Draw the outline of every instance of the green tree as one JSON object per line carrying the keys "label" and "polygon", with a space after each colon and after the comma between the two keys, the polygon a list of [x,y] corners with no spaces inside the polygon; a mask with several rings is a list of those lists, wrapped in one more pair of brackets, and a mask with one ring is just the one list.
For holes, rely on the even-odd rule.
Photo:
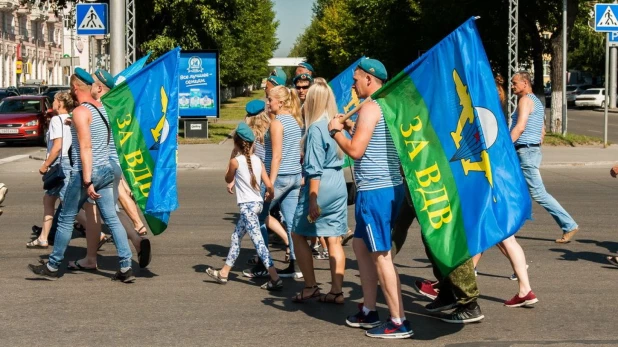
{"label": "green tree", "polygon": [[141,3],[136,20],[136,38],[142,51],[152,50],[155,57],[178,45],[187,50],[196,49],[218,49],[220,53],[220,76],[222,85],[237,86],[256,82],[267,73],[267,62],[279,44],[275,35],[277,24],[271,0],[154,0]]}

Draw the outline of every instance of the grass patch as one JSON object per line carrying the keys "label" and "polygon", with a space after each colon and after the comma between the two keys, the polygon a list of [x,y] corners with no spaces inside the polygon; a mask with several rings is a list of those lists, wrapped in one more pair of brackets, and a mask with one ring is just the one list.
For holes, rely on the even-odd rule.
{"label": "grass patch", "polygon": [[179,138],[178,140],[179,144],[217,144],[229,137],[229,134],[236,128],[236,124],[224,123],[209,123],[209,138],[184,138],[184,127],[179,128]]}
{"label": "grass patch", "polygon": [[570,133],[565,136],[557,133],[546,133],[543,144],[551,146],[569,146],[573,147],[587,145],[599,145],[603,144],[603,139],[595,137],[587,136],[583,135],[571,134]]}
{"label": "grass patch", "polygon": [[254,99],[264,97],[264,92],[261,90],[255,90],[247,97],[239,97],[233,98],[221,103],[221,120],[243,120],[246,114],[245,107],[248,102]]}

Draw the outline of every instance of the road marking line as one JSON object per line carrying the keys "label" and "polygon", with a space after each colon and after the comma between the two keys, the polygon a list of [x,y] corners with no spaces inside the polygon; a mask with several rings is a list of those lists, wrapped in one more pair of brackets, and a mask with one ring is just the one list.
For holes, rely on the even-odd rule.
{"label": "road marking line", "polygon": [[2,159],[0,159],[0,165],[12,162],[29,157],[29,155],[17,155],[9,157]]}

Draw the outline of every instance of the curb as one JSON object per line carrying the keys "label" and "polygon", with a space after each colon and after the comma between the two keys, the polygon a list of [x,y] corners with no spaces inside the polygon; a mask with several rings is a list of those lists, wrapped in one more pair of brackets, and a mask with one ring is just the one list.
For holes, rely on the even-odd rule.
{"label": "curb", "polygon": [[598,166],[605,166],[612,167],[617,162],[613,161],[599,161],[595,162],[565,162],[545,163],[541,163],[541,168],[562,167],[575,167]]}

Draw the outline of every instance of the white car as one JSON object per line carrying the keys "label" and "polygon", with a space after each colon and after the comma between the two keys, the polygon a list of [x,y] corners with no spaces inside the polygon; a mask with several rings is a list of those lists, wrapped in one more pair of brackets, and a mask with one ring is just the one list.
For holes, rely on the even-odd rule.
{"label": "white car", "polygon": [[584,91],[576,97],[575,102],[576,107],[605,107],[605,88],[592,88]]}

